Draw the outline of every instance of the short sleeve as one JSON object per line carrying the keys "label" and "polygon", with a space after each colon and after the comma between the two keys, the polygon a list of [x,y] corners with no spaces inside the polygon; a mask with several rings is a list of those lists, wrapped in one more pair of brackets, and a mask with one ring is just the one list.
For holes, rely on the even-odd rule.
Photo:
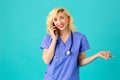
{"label": "short sleeve", "polygon": [[87,39],[85,35],[82,35],[80,46],[80,51],[78,52],[83,52],[89,49],[90,47]]}
{"label": "short sleeve", "polygon": [[46,34],[48,35],[44,35],[46,36],[44,37],[42,42],[40,46],[41,49],[48,49],[51,41],[51,39],[50,35]]}

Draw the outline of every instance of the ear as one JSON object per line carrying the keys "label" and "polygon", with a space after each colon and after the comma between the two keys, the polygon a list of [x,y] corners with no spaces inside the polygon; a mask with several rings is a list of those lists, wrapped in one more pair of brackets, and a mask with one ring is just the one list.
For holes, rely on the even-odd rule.
{"label": "ear", "polygon": [[70,16],[68,16],[68,20],[70,20]]}
{"label": "ear", "polygon": [[70,16],[68,16],[68,23],[70,20]]}

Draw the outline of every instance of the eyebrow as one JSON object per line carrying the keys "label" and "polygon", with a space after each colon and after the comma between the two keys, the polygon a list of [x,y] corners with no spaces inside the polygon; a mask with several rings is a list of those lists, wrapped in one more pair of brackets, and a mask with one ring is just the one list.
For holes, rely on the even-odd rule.
{"label": "eyebrow", "polygon": [[63,16],[58,16],[61,17],[65,17]]}
{"label": "eyebrow", "polygon": [[[64,15],[60,15],[58,18],[64,17]],[[55,20],[53,21],[57,20],[56,16],[53,20]]]}

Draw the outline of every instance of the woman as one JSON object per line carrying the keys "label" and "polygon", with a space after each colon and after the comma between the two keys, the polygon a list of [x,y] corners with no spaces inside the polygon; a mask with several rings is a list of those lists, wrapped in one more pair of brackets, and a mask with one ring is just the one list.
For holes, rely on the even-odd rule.
{"label": "woman", "polygon": [[44,38],[42,43],[40,47],[41,48],[43,49],[43,57],[42,55],[43,60],[47,65],[48,63],[47,69],[45,73],[44,80],[79,80],[79,66],[81,66],[85,65],[89,63],[95,59],[99,57],[101,57],[105,59],[108,59],[110,56],[110,51],[101,51],[94,55],[90,57],[86,58],[85,55],[85,51],[89,49],[89,45],[86,37],[82,33],[78,32],[75,31],[75,26],[74,28],[73,20],[69,13],[66,9],[62,8],[55,8],[49,13],[47,21],[47,29],[49,33]]}

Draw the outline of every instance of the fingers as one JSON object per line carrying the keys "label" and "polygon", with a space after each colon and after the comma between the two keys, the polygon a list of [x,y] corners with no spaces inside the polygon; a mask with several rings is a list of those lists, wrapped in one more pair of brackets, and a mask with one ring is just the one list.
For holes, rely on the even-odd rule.
{"label": "fingers", "polygon": [[58,36],[57,28],[54,26],[50,26],[52,27],[49,27],[50,34],[53,40],[54,38],[56,40]]}
{"label": "fingers", "polygon": [[53,26],[49,28],[51,29],[50,30],[54,31],[55,29],[55,27]]}
{"label": "fingers", "polygon": [[101,55],[101,57],[107,60],[108,58],[106,52],[102,52]]}
{"label": "fingers", "polygon": [[101,53],[100,51],[100,56],[105,59],[111,58],[110,57],[110,51],[104,52],[106,51],[102,51]]}
{"label": "fingers", "polygon": [[50,26],[50,30],[55,31],[56,29],[55,25],[54,27],[53,25],[51,28]]}
{"label": "fingers", "polygon": [[110,51],[106,52],[106,57],[109,58],[110,56]]}

